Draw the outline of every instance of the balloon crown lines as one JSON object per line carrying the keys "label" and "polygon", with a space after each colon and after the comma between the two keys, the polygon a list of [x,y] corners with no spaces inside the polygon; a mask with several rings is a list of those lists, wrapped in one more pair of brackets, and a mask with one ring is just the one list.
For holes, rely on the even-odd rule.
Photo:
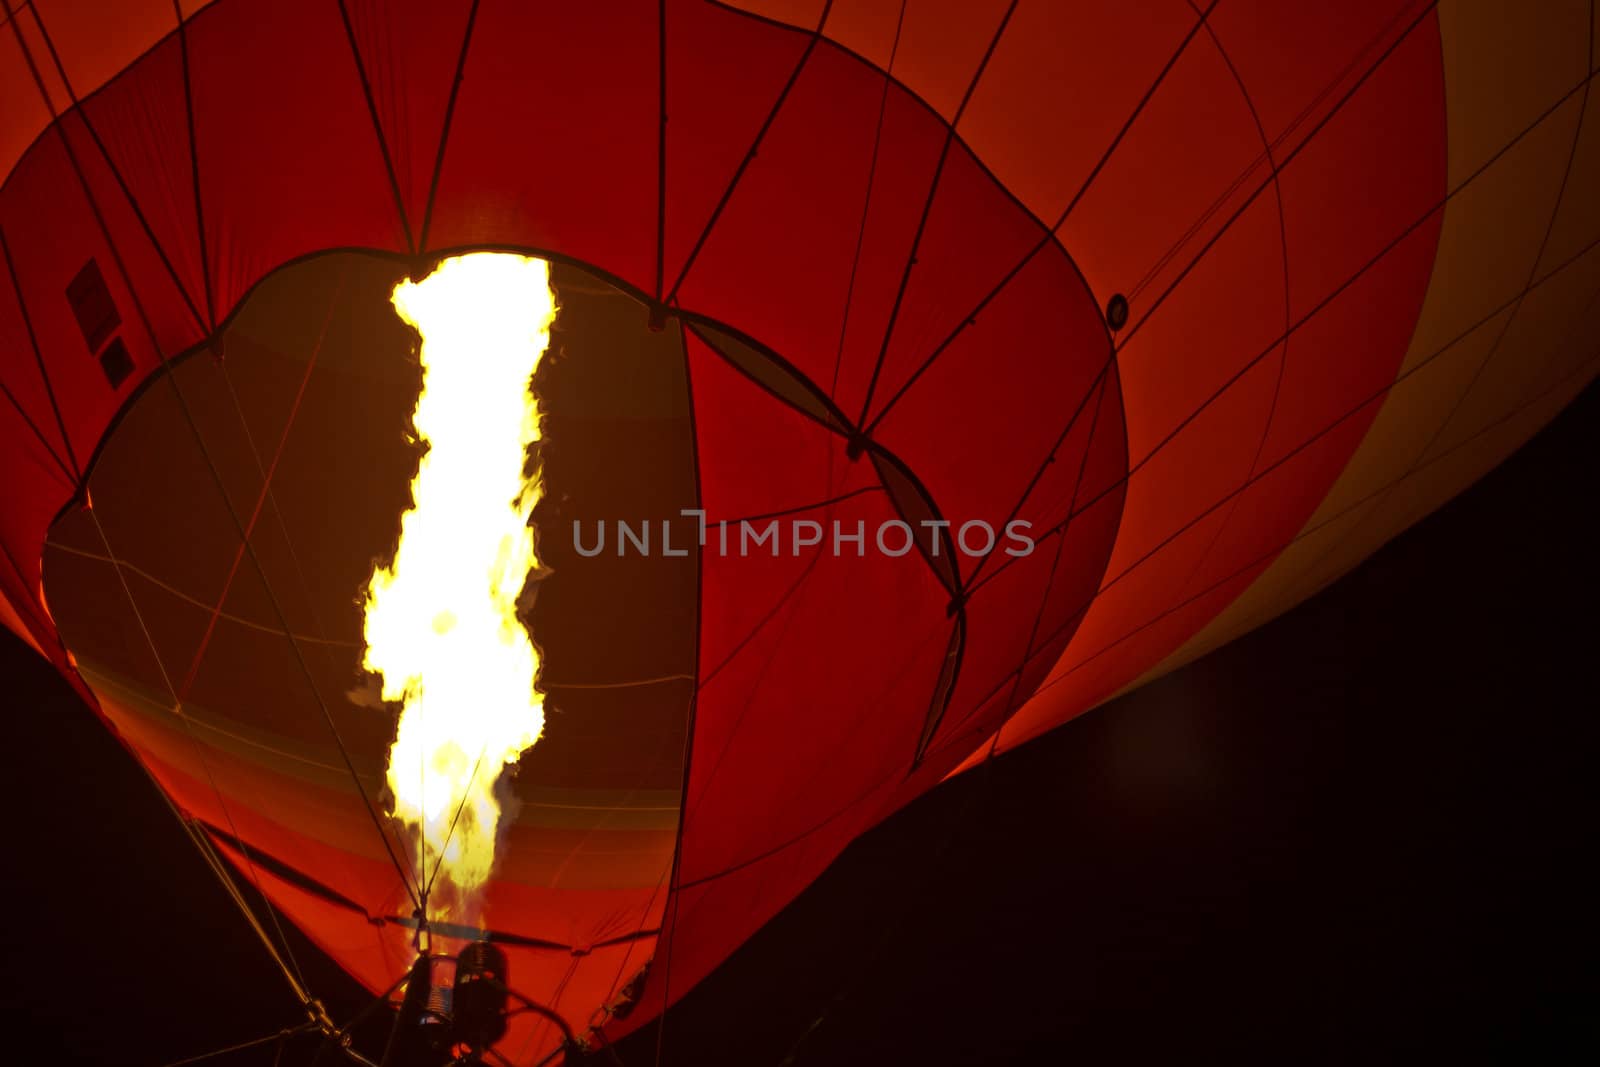
{"label": "balloon crown lines", "polygon": [[871,552],[898,558],[918,549],[933,558],[958,554],[972,558],[985,558],[998,551],[1013,558],[1031,556],[1037,544],[1030,534],[1032,522],[1012,519],[999,529],[985,520],[971,520],[958,525],[943,519],[923,519],[914,524],[898,518],[879,521],[832,519],[826,523],[810,519],[769,517],[708,521],[704,509],[682,509],[679,518],[695,520],[695,529],[674,529],[672,520],[595,520],[592,524],[576,518],[571,521],[573,551],[582,558],[593,558],[603,554],[675,557],[685,557],[693,550],[729,557],[801,555],[809,550],[862,557]]}

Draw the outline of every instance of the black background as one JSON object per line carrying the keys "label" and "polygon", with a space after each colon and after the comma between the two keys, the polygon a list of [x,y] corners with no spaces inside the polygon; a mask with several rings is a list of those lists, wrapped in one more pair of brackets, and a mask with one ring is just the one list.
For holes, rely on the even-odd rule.
{"label": "black background", "polygon": [[[1593,387],[1509,462],[1311,602],[1229,647],[938,790],[855,844],[817,884],[671,1013],[662,1045],[667,1064],[810,1064],[1155,1063],[1596,1062],[1595,881],[1592,871],[1596,777],[1594,464],[1600,395]],[[2,1061],[159,1064],[267,1034],[300,1018],[279,977],[130,758],[42,661],[12,638],[0,639],[5,704]],[[365,1003],[361,991],[298,937],[294,946],[311,984],[341,1021]],[[629,1065],[656,1061],[654,1028],[622,1044]],[[214,1062],[272,1064],[267,1044]],[[310,1062],[309,1043],[287,1047],[283,1064]]]}

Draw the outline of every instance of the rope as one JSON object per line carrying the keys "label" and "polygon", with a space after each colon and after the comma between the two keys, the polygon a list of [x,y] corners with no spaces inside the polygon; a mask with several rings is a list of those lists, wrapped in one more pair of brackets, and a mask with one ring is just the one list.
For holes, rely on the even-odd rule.
{"label": "rope", "polygon": [[278,1042],[278,1050],[274,1059],[275,1066],[281,1059],[282,1050],[289,1037],[309,1031],[313,1024],[308,1023],[292,1029],[285,1029],[269,1035],[205,1053],[170,1062],[162,1067],[183,1067],[264,1045],[270,1042]]}
{"label": "rope", "polygon": [[[454,814],[446,836],[441,844],[433,871],[424,884],[422,891],[422,921],[426,921],[426,908],[432,887],[442,867],[446,850],[452,838],[460,816],[468,798],[468,792],[475,780],[487,750],[486,745],[476,760],[460,801]],[[419,853],[423,847],[419,842]]]}
{"label": "rope", "polygon": [[[45,545],[49,548],[87,559],[118,566],[140,577],[175,597],[208,612],[212,610],[213,605],[186,593],[136,565],[126,560],[82,549],[56,541],[46,540]],[[221,610],[218,617],[247,628],[275,636],[283,636],[283,630]],[[328,639],[296,633],[294,637],[298,640],[307,643],[343,647],[358,647],[357,643],[332,639]]]}
{"label": "rope", "polygon": [[[283,971],[298,999],[308,1007],[314,1000],[305,987],[303,976],[275,910],[262,890],[258,872],[247,850],[242,853],[257,894],[261,895],[283,948],[283,955],[279,954],[278,947],[266,933],[236,885],[188,818],[179,811],[143,760],[138,760],[170,807],[185,826],[195,844],[257,933],[271,956]],[[172,707],[192,745],[219,808],[235,839],[240,839],[237,827],[204,753],[204,746],[199,740],[175,690],[147,623],[122,571],[117,568],[118,579],[143,636],[173,703]],[[97,513],[92,507],[87,509],[106,552],[114,555]]]}

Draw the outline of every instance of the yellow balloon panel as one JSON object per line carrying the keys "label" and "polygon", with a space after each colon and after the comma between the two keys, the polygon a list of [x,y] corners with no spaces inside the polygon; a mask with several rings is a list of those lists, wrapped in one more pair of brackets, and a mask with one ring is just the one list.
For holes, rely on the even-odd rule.
{"label": "yellow balloon panel", "polygon": [[1600,318],[1595,312],[1600,289],[1600,247],[1596,247],[1528,293],[1519,306],[1499,345],[1425,455],[1424,462],[1444,454],[1509,412],[1537,401],[1549,388],[1573,374],[1594,355],[1596,331]]}

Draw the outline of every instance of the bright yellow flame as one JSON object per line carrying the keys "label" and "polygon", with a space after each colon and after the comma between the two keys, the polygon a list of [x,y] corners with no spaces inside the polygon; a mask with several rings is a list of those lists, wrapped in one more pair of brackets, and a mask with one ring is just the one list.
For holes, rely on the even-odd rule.
{"label": "bright yellow flame", "polygon": [[481,889],[491,873],[501,812],[495,789],[503,771],[540,738],[544,720],[542,695],[537,688],[541,656],[517,616],[517,601],[538,559],[529,517],[541,494],[537,462],[528,464],[528,447],[540,439],[540,417],[531,379],[546,348],[556,308],[546,260],[515,255],[478,253],[448,259],[420,283],[402,282],[393,293],[394,308],[420,333],[423,387],[412,419],[417,436],[428,446],[411,486],[413,505],[401,517],[401,538],[392,565],[375,569],[366,592],[364,667],[382,676],[382,698],[403,704],[386,774],[396,816],[418,837],[423,883],[437,871],[429,917],[476,921]]}

